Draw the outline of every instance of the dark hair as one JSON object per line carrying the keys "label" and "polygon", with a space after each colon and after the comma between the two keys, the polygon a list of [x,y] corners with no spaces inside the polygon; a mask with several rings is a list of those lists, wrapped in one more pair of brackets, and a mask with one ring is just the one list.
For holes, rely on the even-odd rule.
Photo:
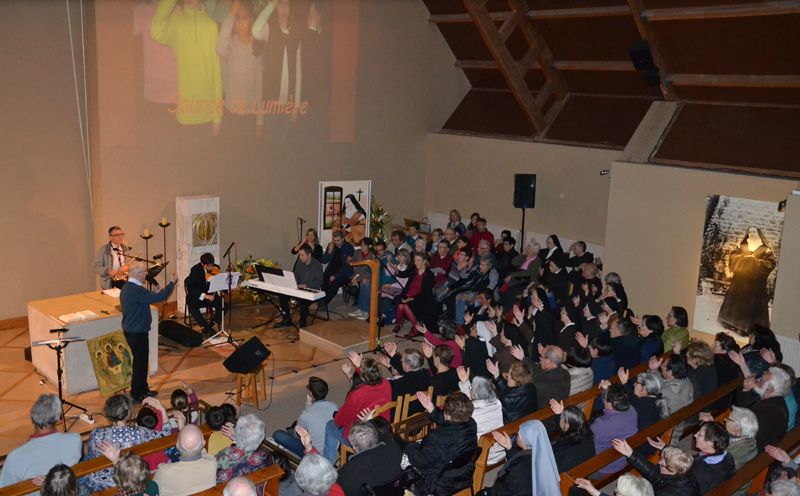
{"label": "dark hair", "polygon": [[200,260],[201,264],[205,265],[210,264],[214,264],[215,260],[213,254],[206,252],[208,253],[203,253],[200,258]]}
{"label": "dark hair", "polygon": [[576,246],[580,246],[582,250],[583,251],[585,252],[587,248],[586,243],[583,241],[576,241]]}
{"label": "dark hair", "polygon": [[502,239],[504,243],[508,243],[512,246],[514,246],[516,245],[516,241],[514,237],[509,236]]}
{"label": "dark hair", "polygon": [[[438,323],[438,333],[446,340],[454,340],[456,333],[456,326],[454,322],[449,320],[443,320]],[[473,326],[475,323],[473,320]]]}
{"label": "dark hair", "polygon": [[557,235],[556,234],[552,234],[548,236],[548,237],[552,239],[554,244],[559,248],[563,250],[559,239]]}
{"label": "dark hair", "polygon": [[723,332],[720,332],[715,335],[715,341],[720,343],[721,349],[726,352],[733,351],[740,351],[740,347],[733,337]]}
{"label": "dark hair", "polygon": [[62,464],[57,464],[49,470],[40,489],[41,496],[73,496],[78,494],[76,478],[72,470],[69,466]]}
{"label": "dark hair", "polygon": [[189,399],[187,393],[182,389],[177,389],[172,392],[170,400],[172,407],[177,410],[184,411],[189,408]]}
{"label": "dark hair", "polygon": [[468,237],[464,235],[462,235],[457,238],[457,241],[461,241],[464,242],[468,247],[470,241]]}
{"label": "dark hair", "polygon": [[313,252],[312,248],[306,243],[304,243],[300,246],[299,251],[302,251],[308,255],[311,255]]}
{"label": "dark hair", "polygon": [[385,249],[387,246],[386,242],[382,240],[380,240],[376,242],[375,245],[376,248],[380,246],[381,246]]}
{"label": "dark hair", "polygon": [[676,321],[677,326],[686,328],[688,325],[688,314],[685,308],[678,306],[671,307],[671,312]]}
{"label": "dark hair", "polygon": [[152,430],[155,429],[158,423],[158,417],[155,411],[148,407],[144,406],[139,410],[136,420],[137,425],[147,428]]}
{"label": "dark hair", "polygon": [[621,318],[616,322],[617,328],[621,335],[626,336],[632,335],[636,335],[638,330],[635,324],[633,324],[629,319]]}
{"label": "dark hair", "polygon": [[687,377],[687,365],[685,359],[682,355],[678,354],[672,354],[665,364],[666,369],[670,371],[675,379],[683,379]]}
{"label": "dark hair", "polygon": [[391,442],[394,438],[391,425],[385,418],[381,416],[376,416],[368,421],[374,426],[376,431],[377,431],[379,440],[385,443]]}
{"label": "dark hair", "polygon": [[771,492],[772,488],[771,486],[773,482],[786,478],[789,479],[793,478],[797,475],[797,471],[793,468],[789,466],[784,466],[780,461],[775,461],[769,466],[763,488],[766,492]]}
{"label": "dark hair", "polygon": [[561,432],[561,439],[565,439],[572,443],[576,443],[592,435],[589,425],[581,409],[574,405],[564,407],[564,410],[561,416],[567,423],[567,430],[564,432],[559,424],[559,429]]}
{"label": "dark hair", "polygon": [[650,330],[654,336],[659,337],[663,334],[664,330],[664,325],[662,320],[659,316],[655,315],[645,315],[641,318],[646,328]]}
{"label": "dark hair", "polygon": [[116,225],[114,225],[108,228],[108,235],[110,236],[113,231],[116,230],[122,230],[120,226]]}
{"label": "dark hair", "polygon": [[487,220],[485,218],[481,217],[480,216],[477,220],[477,222],[481,222],[485,224],[487,223]]}
{"label": "dark hair", "polygon": [[590,343],[590,347],[596,349],[598,353],[598,356],[607,356],[612,354],[613,349],[607,339],[599,337],[594,337]]}
{"label": "dark hair", "polygon": [[480,218],[480,214],[478,212],[474,212],[470,215],[470,219],[475,218],[475,217]]}
{"label": "dark hair", "polygon": [[374,359],[366,358],[362,360],[360,372],[360,377],[363,382],[368,385],[376,385],[380,383],[382,379],[380,369],[378,363]]}
{"label": "dark hair", "polygon": [[729,434],[723,426],[716,422],[701,422],[700,429],[705,428],[705,435],[704,437],[706,441],[711,442],[714,448],[715,452],[719,453],[727,449],[730,439]]}
{"label": "dark hair", "polygon": [[590,353],[588,349],[577,346],[571,346],[568,350],[566,364],[576,367],[590,367],[592,362]]}
{"label": "dark hair", "polygon": [[466,422],[470,420],[474,410],[474,406],[471,400],[463,393],[459,391],[448,394],[444,403],[444,413],[448,415],[453,422]]}
{"label": "dark hair", "polygon": [[[511,231],[506,229],[501,231],[501,239],[505,240],[509,238],[511,238]],[[506,235],[507,233],[507,237]]]}
{"label": "dark hair", "polygon": [[390,236],[391,237],[398,237],[402,239],[406,238],[405,237],[405,233],[403,231],[399,230],[395,230],[394,232],[393,230]]}
{"label": "dark hair", "polygon": [[207,424],[211,430],[216,431],[220,431],[222,427],[226,422],[225,412],[221,407],[217,406],[212,406],[206,411],[205,415]]}
{"label": "dark hair", "polygon": [[775,353],[777,361],[782,361],[783,356],[781,351],[780,344],[777,340],[773,331],[765,326],[754,324],[750,330],[755,339],[753,346],[755,348],[764,348],[772,350]]}
{"label": "dark hair", "polygon": [[226,422],[230,422],[235,424],[237,419],[237,411],[235,406],[229,403],[224,403],[220,405],[220,407],[224,413]]}
{"label": "dark hair", "polygon": [[606,401],[611,404],[612,408],[617,411],[627,411],[630,407],[630,399],[624,388],[621,384],[611,384],[606,391]]}
{"label": "dark hair", "polygon": [[451,365],[454,355],[454,354],[451,348],[445,345],[439,345],[434,348],[434,356],[437,357],[442,365],[449,367]]}
{"label": "dark hair", "polygon": [[104,414],[108,420],[113,422],[126,420],[130,417],[132,405],[132,399],[126,394],[117,393],[107,399],[104,406]]}
{"label": "dark hair", "polygon": [[607,297],[603,298],[602,302],[608,306],[612,311],[619,313],[620,309],[621,309],[620,304],[615,297]]}
{"label": "dark hair", "polygon": [[372,239],[369,237],[364,237],[363,239],[362,237],[361,243],[371,248],[374,244]]}
{"label": "dark hair", "polygon": [[415,221],[416,222],[413,222],[409,223],[408,227],[410,228],[412,227],[418,230],[420,229],[420,223]]}
{"label": "dark hair", "polygon": [[320,400],[324,400],[327,396],[329,389],[329,387],[326,381],[320,378],[315,376],[311,376],[308,380],[307,390],[311,393],[312,398],[316,401]]}

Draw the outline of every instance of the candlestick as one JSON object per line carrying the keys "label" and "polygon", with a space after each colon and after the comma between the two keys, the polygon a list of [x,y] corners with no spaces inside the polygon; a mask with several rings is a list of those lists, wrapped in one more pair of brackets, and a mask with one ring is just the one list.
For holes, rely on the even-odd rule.
{"label": "candlestick", "polygon": [[142,237],[147,238],[151,236],[149,229],[146,228],[143,230]]}
{"label": "candlestick", "polygon": [[165,217],[161,217],[161,221],[160,221],[159,225],[167,225],[169,224],[167,218]]}

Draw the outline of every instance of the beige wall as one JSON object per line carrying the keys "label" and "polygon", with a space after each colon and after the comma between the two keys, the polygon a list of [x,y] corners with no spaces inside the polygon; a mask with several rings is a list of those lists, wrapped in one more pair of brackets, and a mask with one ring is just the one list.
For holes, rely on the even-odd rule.
{"label": "beige wall", "polygon": [[513,177],[515,173],[537,174],[536,208],[526,212],[526,230],[547,233],[553,232],[570,239],[581,239],[591,243],[604,244],[606,229],[606,208],[608,204],[609,180],[599,174],[602,169],[608,169],[621,152],[612,150],[485,138],[436,133],[428,136],[425,181],[425,211],[446,212],[454,208],[459,210],[466,220],[472,211],[479,211],[492,224],[521,226],[521,211],[513,207]]}
{"label": "beige wall", "polygon": [[[796,181],[670,167],[616,162],[612,165],[605,247],[606,252],[605,269],[621,273],[633,309],[639,314],[652,313],[664,316],[671,305],[684,306],[688,311],[692,323],[707,195],[715,194],[777,202],[785,198],[797,185]],[[785,244],[779,268],[778,280],[785,284],[797,285],[797,263],[788,262],[784,268],[784,260],[791,259]],[[776,289],[776,299],[773,315],[774,323],[787,321],[782,312],[795,312],[796,300],[789,305],[779,303]],[[783,324],[774,330],[778,333],[794,336],[798,330],[785,328]],[[783,230],[796,233],[800,226],[786,224]],[[788,241],[798,237],[794,234],[784,237]]]}
{"label": "beige wall", "polygon": [[0,119],[0,134],[3,138],[0,159],[0,180],[3,190],[0,211],[0,257],[3,261],[3,288],[0,294],[0,319],[24,315],[26,301],[89,289],[93,279],[90,266],[92,246],[88,199],[80,142],[64,2],[33,1],[0,2],[0,65],[4,68],[2,77],[3,109]]}
{"label": "beige wall", "polygon": [[[0,3],[0,22],[8,41],[0,48],[8,69],[2,90],[16,99],[0,119],[4,136],[12,138],[4,148],[2,173],[6,188],[0,222],[5,235],[2,255],[8,266],[4,280],[23,289],[0,299],[0,319],[24,315],[27,300],[89,290],[96,286],[90,266],[95,246],[107,241],[106,228],[120,223],[137,249],[144,246],[135,234],[147,226],[154,232],[161,215],[174,219],[174,196],[204,194],[221,196],[221,244],[236,240],[240,255],[273,256],[285,264],[292,262],[287,249],[296,240],[295,219],[298,215],[315,223],[319,180],[372,179],[375,198],[400,217],[422,211],[426,133],[439,129],[469,87],[436,27],[428,22],[429,13],[422,2],[404,0],[360,1],[355,141],[345,144],[296,141],[270,146],[245,140],[213,138],[203,130],[143,125],[139,96],[130,90],[136,51],[130,35],[132,0],[95,1],[97,19],[97,79],[91,87],[97,91],[98,114],[93,122],[95,218],[90,217],[76,120],[63,2],[37,1]],[[174,259],[174,228],[169,228],[167,258]],[[161,251],[161,236],[156,235],[150,254]]]}

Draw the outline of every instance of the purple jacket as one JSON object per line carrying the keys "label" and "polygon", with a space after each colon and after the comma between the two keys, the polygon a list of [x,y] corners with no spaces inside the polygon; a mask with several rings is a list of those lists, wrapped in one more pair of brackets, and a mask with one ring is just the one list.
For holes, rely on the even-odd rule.
{"label": "purple jacket", "polygon": [[[627,411],[619,412],[612,409],[605,409],[603,416],[596,419],[590,427],[594,436],[595,453],[598,454],[612,447],[611,441],[616,438],[626,439],[634,435],[637,431],[637,414],[634,408],[630,407]],[[598,471],[604,474],[609,474],[617,471],[623,468],[627,463],[625,457],[620,455],[619,459],[606,466]]]}

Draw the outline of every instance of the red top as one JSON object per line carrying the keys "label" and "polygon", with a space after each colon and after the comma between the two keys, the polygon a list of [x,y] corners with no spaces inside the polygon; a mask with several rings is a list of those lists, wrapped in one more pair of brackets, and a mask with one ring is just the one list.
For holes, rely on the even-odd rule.
{"label": "red top", "polygon": [[470,239],[470,244],[473,250],[477,250],[480,241],[486,239],[489,243],[491,248],[494,249],[494,237],[492,233],[488,231],[481,232],[475,231],[472,235]]}
{"label": "red top", "polygon": [[449,254],[444,257],[440,257],[437,252],[431,257],[430,264],[430,269],[443,269],[440,271],[433,270],[435,276],[434,285],[437,286],[446,280],[450,269],[453,263],[453,258]]}
{"label": "red top", "polygon": [[[363,409],[374,408],[384,405],[392,400],[391,386],[387,380],[382,379],[380,383],[375,385],[362,384],[348,394],[343,404],[334,417],[334,421],[335,425],[344,429],[344,437],[348,438],[350,426],[357,421],[357,416]],[[389,410],[388,410],[381,415],[388,421],[390,421]]]}
{"label": "red top", "polygon": [[429,331],[425,331],[424,338],[434,346],[444,345],[450,348],[453,353],[453,358],[449,368],[456,368],[462,365],[462,350],[454,340],[446,340],[440,336],[432,333]]}
{"label": "red top", "polygon": [[424,273],[422,274],[417,273],[416,277],[413,278],[408,288],[406,293],[406,297],[411,298],[418,296],[421,292]]}

